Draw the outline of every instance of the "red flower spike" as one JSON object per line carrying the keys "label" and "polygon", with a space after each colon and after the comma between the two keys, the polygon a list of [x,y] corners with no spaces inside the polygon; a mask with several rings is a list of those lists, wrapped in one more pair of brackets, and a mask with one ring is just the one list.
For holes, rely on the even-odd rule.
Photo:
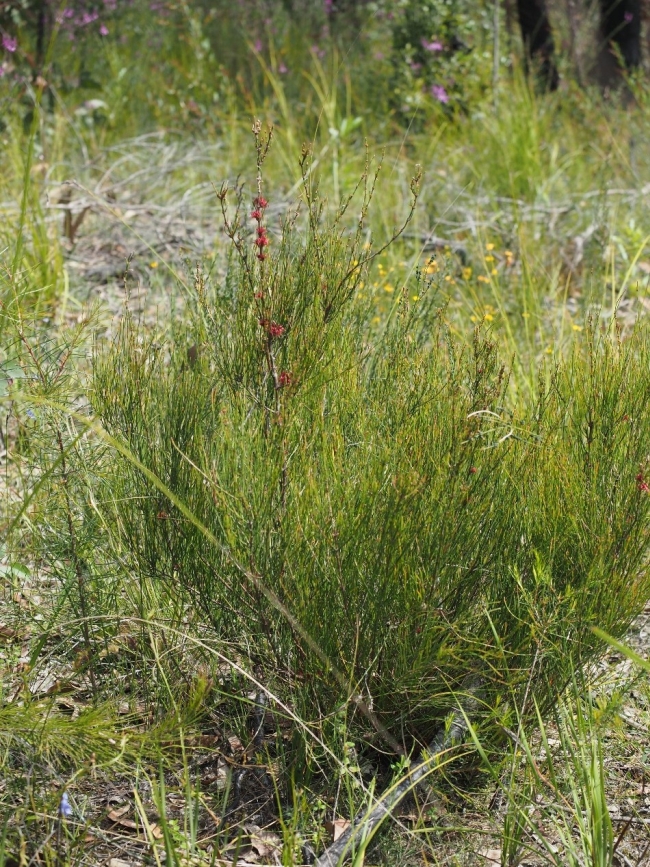
{"label": "red flower spike", "polygon": [[261,195],[254,198],[253,202],[254,208],[262,209],[266,208],[269,202]]}
{"label": "red flower spike", "polygon": [[251,212],[251,218],[257,220],[257,221],[261,220],[262,216],[262,212],[258,209],[256,209]]}
{"label": "red flower spike", "polygon": [[265,254],[261,252],[257,255],[258,260],[263,261],[267,258],[266,254]]}
{"label": "red flower spike", "polygon": [[259,247],[259,248],[263,248],[269,244],[269,242],[268,238],[264,237],[259,237],[255,239],[255,245]]}
{"label": "red flower spike", "polygon": [[279,387],[285,387],[289,386],[293,384],[293,378],[290,372],[286,371],[282,371],[279,376],[278,383]]}

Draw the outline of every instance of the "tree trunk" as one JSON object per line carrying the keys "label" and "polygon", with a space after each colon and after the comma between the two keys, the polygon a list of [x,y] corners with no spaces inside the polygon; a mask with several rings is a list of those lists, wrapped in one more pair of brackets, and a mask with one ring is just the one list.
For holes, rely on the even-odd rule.
{"label": "tree trunk", "polygon": [[545,0],[517,0],[518,16],[524,44],[527,72],[531,61],[536,62],[540,79],[546,88],[553,90],[558,86],[559,78],[554,59],[554,44]]}

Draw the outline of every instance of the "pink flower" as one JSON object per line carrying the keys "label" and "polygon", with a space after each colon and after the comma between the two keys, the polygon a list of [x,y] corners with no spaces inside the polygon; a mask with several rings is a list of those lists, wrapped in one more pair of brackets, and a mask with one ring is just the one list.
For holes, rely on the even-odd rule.
{"label": "pink flower", "polygon": [[2,39],[2,47],[8,52],[12,53],[16,51],[17,47],[17,39],[8,35],[9,34],[3,34]]}
{"label": "pink flower", "polygon": [[103,24],[101,24],[99,28],[99,32],[101,36],[105,37],[105,36],[109,35],[109,31],[107,27]]}
{"label": "pink flower", "polygon": [[440,102],[445,104],[449,102],[449,97],[444,86],[440,85],[432,85],[430,93]]}
{"label": "pink flower", "polygon": [[263,48],[263,44],[261,40],[257,39],[254,44],[254,49],[257,53],[261,52]]}
{"label": "pink flower", "polygon": [[427,51],[432,52],[439,52],[443,50],[443,44],[436,40],[429,42],[426,38],[422,38],[421,43],[422,47]]}
{"label": "pink flower", "polygon": [[253,205],[258,209],[263,209],[267,207],[268,201],[264,197],[260,195],[253,199]]}
{"label": "pink flower", "polygon": [[284,63],[285,62],[281,62],[278,67],[278,72],[281,74],[286,74],[288,71],[288,69]]}
{"label": "pink flower", "polygon": [[634,17],[633,13],[628,11],[624,15],[624,22],[627,24],[631,23],[634,19]]}

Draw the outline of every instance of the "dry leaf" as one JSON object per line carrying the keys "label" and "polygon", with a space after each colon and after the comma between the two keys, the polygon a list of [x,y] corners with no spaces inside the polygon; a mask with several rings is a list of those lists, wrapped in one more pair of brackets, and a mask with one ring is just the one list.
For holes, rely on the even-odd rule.
{"label": "dry leaf", "polygon": [[251,834],[250,845],[259,858],[263,859],[275,854],[280,854],[282,850],[282,843],[279,837],[271,832],[260,831],[255,833]]}
{"label": "dry leaf", "polygon": [[127,803],[127,804],[109,811],[108,816],[109,819],[114,822],[119,822],[125,814],[129,812],[131,804]]}
{"label": "dry leaf", "polygon": [[233,735],[228,738],[228,742],[233,753],[243,752],[244,748],[241,741],[238,737]]}
{"label": "dry leaf", "polygon": [[163,833],[159,827],[155,824],[149,825],[148,829],[145,829],[143,822],[130,819],[124,817],[130,808],[130,803],[108,813],[108,818],[116,824],[123,828],[136,831],[141,831],[151,835],[154,839],[159,840],[163,838]]}
{"label": "dry leaf", "polygon": [[345,832],[350,826],[350,821],[343,819],[334,819],[336,820],[324,822],[325,829],[332,839],[335,843]]}
{"label": "dry leaf", "polygon": [[492,863],[501,864],[501,848],[489,848],[484,850],[481,850],[478,854],[487,860]]}

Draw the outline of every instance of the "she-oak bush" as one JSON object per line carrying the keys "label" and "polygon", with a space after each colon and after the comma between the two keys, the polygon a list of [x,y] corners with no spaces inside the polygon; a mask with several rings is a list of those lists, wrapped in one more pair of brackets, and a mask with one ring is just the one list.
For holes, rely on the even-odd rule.
{"label": "she-oak bush", "polygon": [[[501,723],[526,688],[541,709],[552,707],[574,672],[602,650],[591,626],[619,636],[650,594],[647,555],[650,478],[650,345],[640,327],[625,341],[594,326],[569,357],[540,373],[537,397],[527,404],[514,396],[490,336],[477,331],[470,347],[452,336],[431,286],[421,285],[419,302],[400,301],[388,323],[377,329],[360,290],[372,257],[363,225],[375,182],[367,175],[361,180],[361,215],[353,232],[343,227],[344,208],[327,223],[304,159],[306,229],[297,214],[272,227],[259,178],[249,213],[240,202],[234,217],[224,189],[220,197],[234,256],[225,281],[210,289],[199,274],[192,321],[163,346],[148,341],[128,316],[111,349],[95,359],[93,402],[104,425],[216,537],[216,545],[127,458],[116,458],[111,482],[121,499],[120,528],[135,573],[182,587],[238,659],[247,659],[307,720],[315,721],[357,695],[399,741],[406,732],[424,741],[438,728],[469,675],[479,679],[484,707]],[[257,130],[258,167],[266,152]]]}

